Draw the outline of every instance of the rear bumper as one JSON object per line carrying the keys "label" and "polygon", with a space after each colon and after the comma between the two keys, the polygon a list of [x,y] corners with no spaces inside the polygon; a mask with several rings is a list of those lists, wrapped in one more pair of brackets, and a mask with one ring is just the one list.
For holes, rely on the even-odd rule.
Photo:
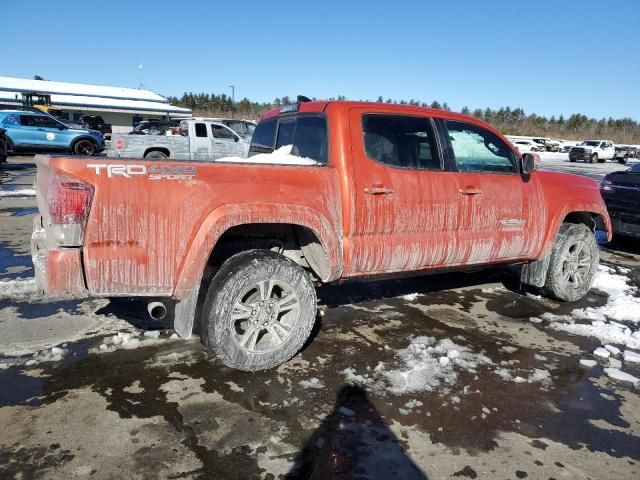
{"label": "rear bumper", "polygon": [[31,241],[32,260],[34,265],[36,285],[38,290],[42,293],[53,296],[74,297],[88,297],[88,292],[84,279],[82,263],[82,248],[49,249],[47,244],[46,231],[43,226],[41,216],[35,216],[33,224],[33,231]]}

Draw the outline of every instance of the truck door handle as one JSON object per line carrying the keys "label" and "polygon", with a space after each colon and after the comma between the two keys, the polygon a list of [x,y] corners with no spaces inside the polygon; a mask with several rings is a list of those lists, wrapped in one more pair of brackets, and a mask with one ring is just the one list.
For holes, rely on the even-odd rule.
{"label": "truck door handle", "polygon": [[367,194],[372,195],[388,195],[393,193],[394,191],[392,189],[385,187],[381,185],[371,185],[373,186],[368,186],[364,188],[364,192]]}
{"label": "truck door handle", "polygon": [[474,187],[464,187],[466,188],[462,188],[459,190],[460,194],[465,195],[481,195],[482,193],[483,192],[479,189]]}

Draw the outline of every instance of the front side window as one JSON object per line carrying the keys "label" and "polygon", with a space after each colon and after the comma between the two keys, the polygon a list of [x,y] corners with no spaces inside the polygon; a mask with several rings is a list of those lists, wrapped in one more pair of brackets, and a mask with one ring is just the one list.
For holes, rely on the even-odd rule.
{"label": "front side window", "polygon": [[455,121],[447,121],[446,123],[458,170],[463,172],[508,173],[516,173],[515,155],[509,146],[496,135],[490,131],[476,125]]}
{"label": "front side window", "polygon": [[195,126],[195,131],[196,137],[207,137],[207,129],[205,124],[203,123],[196,123]]}
{"label": "front side window", "polygon": [[364,114],[362,120],[365,151],[368,157],[381,163],[394,167],[402,168],[436,170],[442,169],[432,126],[429,118],[399,115],[371,114]]}

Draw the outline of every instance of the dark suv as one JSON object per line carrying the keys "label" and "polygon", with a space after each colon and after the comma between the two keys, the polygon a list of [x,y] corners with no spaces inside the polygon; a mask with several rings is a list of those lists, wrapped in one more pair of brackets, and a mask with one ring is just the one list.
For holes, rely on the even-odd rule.
{"label": "dark suv", "polygon": [[102,116],[96,115],[83,115],[79,118],[78,122],[82,127],[87,129],[96,130],[102,133],[105,138],[110,138],[112,131],[112,125],[105,122]]}

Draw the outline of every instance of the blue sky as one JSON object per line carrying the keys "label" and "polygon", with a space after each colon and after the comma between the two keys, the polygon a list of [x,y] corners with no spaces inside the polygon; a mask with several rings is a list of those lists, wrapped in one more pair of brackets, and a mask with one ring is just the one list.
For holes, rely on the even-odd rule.
{"label": "blue sky", "polygon": [[3,2],[2,50],[0,75],[32,77],[36,73],[53,80],[135,87],[139,86],[141,62],[144,86],[165,95],[181,95],[183,91],[230,93],[229,85],[236,85],[236,96],[262,101],[299,94],[321,98],[340,95],[353,99],[387,98],[447,101],[453,109],[510,106],[545,115],[580,113],[595,117],[630,117],[640,121],[640,4],[639,0],[579,1],[405,1],[272,1],[161,1],[57,2],[34,0]]}

